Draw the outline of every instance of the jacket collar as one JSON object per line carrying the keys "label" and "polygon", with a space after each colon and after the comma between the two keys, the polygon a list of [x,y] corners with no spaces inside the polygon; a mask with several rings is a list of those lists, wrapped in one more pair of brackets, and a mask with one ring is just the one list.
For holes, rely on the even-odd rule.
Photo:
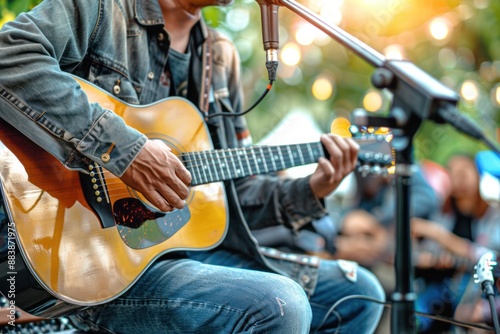
{"label": "jacket collar", "polygon": [[[136,17],[139,23],[146,26],[164,25],[164,20],[161,9],[159,5],[158,0],[135,0],[135,9]],[[208,29],[206,24],[203,18],[194,26],[191,34],[195,45],[198,46],[204,42],[208,36]]]}
{"label": "jacket collar", "polygon": [[135,12],[136,18],[140,24],[147,26],[164,25],[164,21],[160,6],[159,5],[158,0],[135,0]]}

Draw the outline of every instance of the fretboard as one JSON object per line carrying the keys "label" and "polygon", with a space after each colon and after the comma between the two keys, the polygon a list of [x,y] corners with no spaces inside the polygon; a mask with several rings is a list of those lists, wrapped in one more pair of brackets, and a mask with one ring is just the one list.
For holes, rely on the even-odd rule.
{"label": "fretboard", "polygon": [[217,150],[182,153],[182,159],[187,169],[191,172],[192,179],[191,186],[220,181],[240,178],[253,175],[271,173],[293,167],[300,166],[317,162],[320,157],[325,156],[324,150],[321,142],[316,142],[312,143],[306,143],[276,146],[254,146],[246,148],[240,148],[224,150]]}

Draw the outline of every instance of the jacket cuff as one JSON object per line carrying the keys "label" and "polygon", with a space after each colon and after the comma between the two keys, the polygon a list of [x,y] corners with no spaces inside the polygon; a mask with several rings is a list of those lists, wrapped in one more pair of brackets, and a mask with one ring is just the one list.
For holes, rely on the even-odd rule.
{"label": "jacket cuff", "polygon": [[287,192],[286,200],[284,204],[285,209],[291,219],[289,222],[293,230],[297,231],[314,220],[318,219],[324,216],[327,212],[324,205],[324,202],[313,194],[309,184],[310,175],[303,178],[297,179],[293,182]]}
{"label": "jacket cuff", "polygon": [[146,136],[133,128],[127,125],[122,118],[110,110],[106,110],[100,118],[93,125],[89,132],[83,138],[77,146],[77,150],[90,159],[105,168],[116,176],[121,177],[125,171],[135,158],[145,144],[147,140]]}

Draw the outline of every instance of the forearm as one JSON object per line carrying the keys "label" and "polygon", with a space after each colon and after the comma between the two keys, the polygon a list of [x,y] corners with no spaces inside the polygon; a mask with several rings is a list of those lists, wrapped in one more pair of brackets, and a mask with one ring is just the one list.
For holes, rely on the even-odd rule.
{"label": "forearm", "polygon": [[309,185],[308,178],[294,179],[285,179],[280,177],[262,176],[237,181],[237,187],[241,206],[243,207],[247,221],[252,229],[257,229],[274,225],[282,224],[294,229],[298,230],[315,219],[322,217],[326,212],[324,207],[320,200],[314,197]]}
{"label": "forearm", "polygon": [[448,231],[441,226],[437,226],[435,234],[435,240],[444,248],[453,254],[460,257],[467,258],[471,258],[472,254],[471,250],[472,244],[469,240],[460,237]]}
{"label": "forearm", "polygon": [[[130,163],[145,143],[145,137],[125,124],[119,116],[95,104],[90,104],[85,93],[73,78],[62,70],[69,71],[83,59],[95,33],[100,9],[98,0],[86,1],[48,1],[39,6],[32,13],[20,15],[16,20],[5,25],[0,32],[0,76],[2,80],[0,86],[0,116],[62,162],[69,168],[82,169],[87,159],[99,163],[116,175],[121,176]],[[111,159],[106,162],[102,158],[102,154],[108,151],[113,145],[117,146],[111,153]]]}

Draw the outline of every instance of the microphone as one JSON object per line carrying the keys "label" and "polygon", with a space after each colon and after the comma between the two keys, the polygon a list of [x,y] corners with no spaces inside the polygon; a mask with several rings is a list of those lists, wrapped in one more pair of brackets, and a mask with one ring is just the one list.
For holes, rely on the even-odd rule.
{"label": "microphone", "polygon": [[263,46],[266,53],[266,66],[270,81],[275,81],[278,64],[279,35],[278,12],[279,5],[270,4],[264,0],[256,0],[260,7],[262,31]]}

